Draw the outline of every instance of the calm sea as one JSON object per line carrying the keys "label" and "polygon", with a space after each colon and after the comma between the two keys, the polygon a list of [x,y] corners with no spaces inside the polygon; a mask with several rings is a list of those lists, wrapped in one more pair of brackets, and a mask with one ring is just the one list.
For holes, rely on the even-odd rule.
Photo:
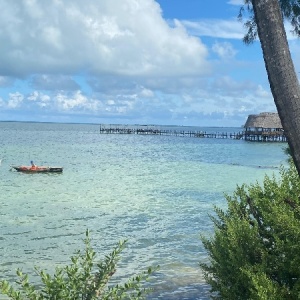
{"label": "calm sea", "polygon": [[[199,239],[200,233],[212,234],[212,223],[208,215],[213,213],[213,205],[226,208],[224,193],[232,194],[237,184],[261,182],[266,174],[278,173],[278,168],[287,161],[283,150],[286,144],[274,143],[253,143],[240,140],[122,134],[99,134],[99,125],[0,122],[0,195],[0,276],[11,281],[16,280],[15,271],[18,267],[32,275],[34,265],[52,272],[56,266],[69,263],[69,256],[79,249],[83,249],[83,241],[86,228],[91,230],[92,244],[102,258],[121,240],[128,239],[127,247],[123,252],[116,277],[128,276],[144,270],[149,266],[160,265],[160,269],[153,280],[154,293],[148,299],[207,299],[207,289],[198,263],[206,260],[207,256]],[[10,170],[12,165],[29,165],[30,159],[39,165],[64,166],[63,174],[25,174]],[[183,128],[179,129],[218,132],[240,132],[241,128]]]}

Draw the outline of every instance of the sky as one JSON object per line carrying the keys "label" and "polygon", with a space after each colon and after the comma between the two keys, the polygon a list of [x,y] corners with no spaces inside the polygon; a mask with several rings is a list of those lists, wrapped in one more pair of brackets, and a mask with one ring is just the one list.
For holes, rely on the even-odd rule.
{"label": "sky", "polygon": [[[276,108],[270,89],[259,41],[251,45],[245,45],[242,40],[246,31],[243,25],[237,18],[243,0],[21,0],[0,0],[0,121],[20,121],[113,124],[143,124],[201,126],[242,127],[248,115],[263,112],[275,112]],[[296,71],[300,76],[300,43],[286,25],[289,44]]]}

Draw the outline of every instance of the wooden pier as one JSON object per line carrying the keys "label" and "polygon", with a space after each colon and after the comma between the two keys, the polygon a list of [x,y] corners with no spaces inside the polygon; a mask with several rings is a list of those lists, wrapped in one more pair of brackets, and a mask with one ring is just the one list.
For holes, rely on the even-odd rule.
{"label": "wooden pier", "polygon": [[143,126],[139,127],[128,127],[100,125],[100,134],[128,134],[151,135],[173,136],[184,137],[207,138],[230,139],[242,139],[244,136],[242,132],[237,133],[221,132],[214,132],[198,131],[176,130],[164,129],[152,127]]}
{"label": "wooden pier", "polygon": [[238,132],[217,132],[195,131],[173,129],[162,129],[158,126],[154,126],[122,125],[100,125],[100,134],[125,134],[148,135],[173,136],[184,137],[204,138],[227,139],[243,140],[247,141],[260,142],[287,142],[286,138],[283,132],[272,132],[250,131],[249,130]]}

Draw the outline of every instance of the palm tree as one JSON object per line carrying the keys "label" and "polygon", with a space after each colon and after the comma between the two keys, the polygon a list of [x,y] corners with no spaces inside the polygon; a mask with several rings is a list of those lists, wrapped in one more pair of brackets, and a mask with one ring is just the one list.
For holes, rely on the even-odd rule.
{"label": "palm tree", "polygon": [[[261,45],[266,68],[271,90],[282,124],[286,134],[293,159],[297,168],[298,174],[300,174],[300,88],[299,83],[291,56],[284,26],[283,18],[286,17],[290,20],[296,34],[300,36],[300,28],[299,24],[300,18],[300,0],[244,0],[251,17],[245,24],[248,29],[248,32],[244,39],[244,43],[251,43],[258,35]],[[239,16],[241,17],[245,9],[242,8]]]}

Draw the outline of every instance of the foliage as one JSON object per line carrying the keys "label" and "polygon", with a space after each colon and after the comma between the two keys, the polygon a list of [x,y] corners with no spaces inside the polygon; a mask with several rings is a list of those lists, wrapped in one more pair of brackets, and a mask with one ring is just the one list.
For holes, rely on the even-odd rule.
{"label": "foliage", "polygon": [[291,162],[289,169],[280,168],[280,178],[266,176],[262,184],[243,185],[237,188],[233,196],[226,195],[228,207],[225,211],[215,207],[216,216],[212,218],[214,225],[214,235],[210,238],[202,236],[201,240],[208,253],[210,262],[200,264],[205,274],[206,282],[211,285],[212,298],[217,299],[254,299],[261,300],[290,299],[300,299],[300,179],[295,167]]}
{"label": "foliage", "polygon": [[284,152],[287,156],[288,158],[287,160],[290,164],[294,162],[293,161],[291,149],[288,145],[284,150]]}
{"label": "foliage", "polygon": [[[257,37],[257,23],[255,19],[252,3],[253,0],[244,0],[244,5],[240,9],[238,17],[239,20],[242,21],[245,19],[244,26],[246,27],[247,31],[246,35],[244,36],[243,40],[245,44],[251,44]],[[290,22],[293,29],[292,31],[296,36],[300,37],[300,0],[279,0],[279,2],[283,18]]]}
{"label": "foliage", "polygon": [[125,246],[126,241],[120,242],[109,255],[105,256],[105,259],[97,263],[95,261],[96,257],[96,253],[92,248],[88,230],[87,229],[85,241],[85,252],[77,251],[75,255],[71,257],[71,265],[60,268],[56,268],[54,277],[42,270],[35,268],[42,282],[41,288],[37,288],[34,284],[29,283],[29,278],[27,274],[23,274],[19,268],[17,271],[18,279],[17,283],[21,290],[16,290],[13,286],[6,281],[0,280],[0,291],[11,299],[20,300],[26,299],[33,300],[41,300],[45,299],[58,300],[75,300],[112,299],[144,299],[146,294],[150,292],[150,288],[144,288],[143,285],[149,277],[159,267],[150,268],[145,272],[131,278],[124,284],[120,284],[110,287],[108,285],[110,279],[116,270],[116,265],[119,260],[119,256]]}

